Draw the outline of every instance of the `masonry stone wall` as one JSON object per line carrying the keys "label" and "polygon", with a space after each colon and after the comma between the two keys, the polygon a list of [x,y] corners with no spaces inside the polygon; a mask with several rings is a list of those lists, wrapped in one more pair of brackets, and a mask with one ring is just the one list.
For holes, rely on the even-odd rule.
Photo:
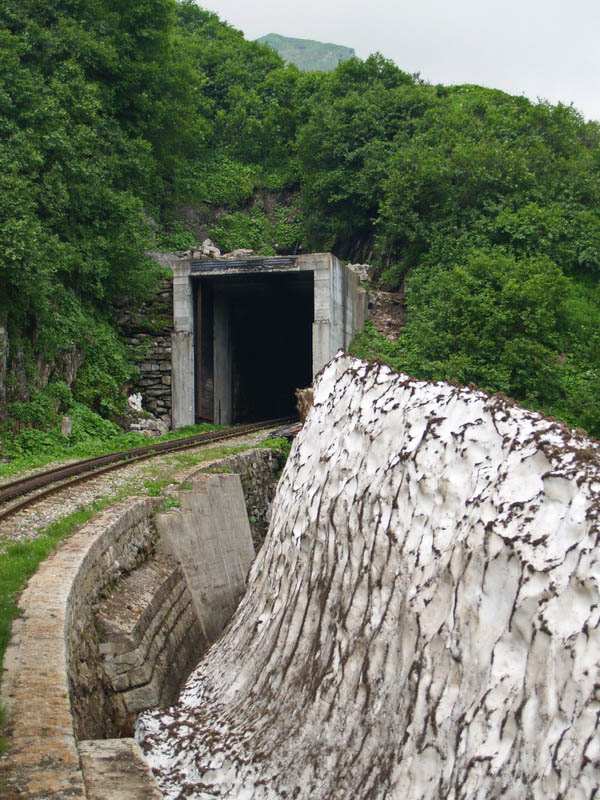
{"label": "masonry stone wall", "polygon": [[[135,717],[141,710],[173,702],[182,683],[208,646],[193,609],[192,599],[179,565],[164,555],[156,555],[158,536],[149,516],[131,524],[135,517],[123,520],[124,530],[108,530],[80,573],[74,590],[73,617],[69,624],[70,668],[69,675],[77,739],[98,739],[130,735]],[[267,518],[283,459],[281,451],[258,449],[221,459],[217,464],[192,470],[187,479],[192,480],[195,474],[207,471],[239,473],[255,549],[260,548],[268,523]],[[88,561],[95,567],[88,571]]]}
{"label": "masonry stone wall", "polygon": [[85,670],[86,649],[93,643],[86,635],[90,628],[91,609],[106,582],[117,579],[123,569],[132,569],[143,551],[154,538],[148,521],[160,502],[160,498],[130,498],[106,509],[63,543],[42,565],[30,581],[19,599],[22,615],[13,624],[10,643],[5,655],[2,682],[2,702],[7,709],[9,722],[10,772],[4,779],[3,791],[8,798],[27,797],[31,800],[57,800],[86,797],[77,744],[78,719],[98,705],[97,716],[107,705],[100,678],[95,684],[89,675],[89,695],[81,691],[80,669]]}
{"label": "masonry stone wall", "polygon": [[171,336],[173,328],[173,303],[172,282],[170,278],[161,283],[158,291],[152,299],[137,309],[123,309],[118,317],[118,325],[122,333],[131,345],[134,361],[139,371],[139,377],[132,386],[131,392],[141,392],[143,408],[171,425]]}
{"label": "masonry stone wall", "polygon": [[[93,771],[96,788],[109,765],[112,781],[119,762],[112,754],[121,752],[119,744],[105,739],[129,734],[134,713],[141,708],[171,702],[206,644],[199,631],[188,590],[178,564],[163,555],[156,555],[157,535],[152,519],[163,498],[129,498],[106,509],[63,543],[31,579],[19,602],[24,613],[13,624],[11,641],[5,657],[1,702],[6,706],[10,721],[10,772],[3,780],[3,798],[27,797],[33,800],[63,800],[68,797],[92,800],[102,796],[101,789],[91,792],[86,769]],[[239,473],[250,509],[257,519],[264,518],[279,471],[279,454],[263,449],[225,459],[212,467]],[[154,797],[153,780],[141,762],[131,772],[144,787],[140,796]],[[137,758],[135,745],[129,740],[120,741],[129,742],[126,761]],[[186,481],[207,467],[189,469],[184,477]]]}
{"label": "masonry stone wall", "polygon": [[135,569],[155,546],[156,535],[150,519],[160,502],[160,498],[134,498],[113,507],[100,517],[97,523],[90,523],[89,532],[97,535],[74,578],[66,611],[65,628],[66,634],[68,673],[73,716],[77,738],[103,738],[122,735],[120,720],[111,690],[98,657],[99,638],[94,616],[107,586],[117,585],[124,575]]}
{"label": "masonry stone wall", "polygon": [[77,733],[82,738],[101,738],[107,735],[130,736],[137,713],[144,709],[171,703],[177,696],[183,679],[188,675],[207,645],[200,628],[183,572],[177,563],[167,556],[158,554],[122,579],[118,585],[106,592],[94,614],[95,630],[99,638],[93,656],[109,686],[109,696],[111,703],[111,732],[106,724],[91,728],[92,713],[85,720],[84,729]]}

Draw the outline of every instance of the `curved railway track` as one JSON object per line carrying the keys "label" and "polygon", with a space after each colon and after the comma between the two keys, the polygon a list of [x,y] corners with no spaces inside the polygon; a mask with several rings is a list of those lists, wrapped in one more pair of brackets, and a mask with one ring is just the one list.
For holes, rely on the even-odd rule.
{"label": "curved railway track", "polygon": [[206,444],[216,443],[268,428],[281,427],[294,421],[291,417],[232,427],[225,430],[200,434],[176,440],[160,442],[129,450],[83,460],[32,475],[0,486],[0,522],[45,498],[62,490],[140,461],[164,454],[193,448]]}

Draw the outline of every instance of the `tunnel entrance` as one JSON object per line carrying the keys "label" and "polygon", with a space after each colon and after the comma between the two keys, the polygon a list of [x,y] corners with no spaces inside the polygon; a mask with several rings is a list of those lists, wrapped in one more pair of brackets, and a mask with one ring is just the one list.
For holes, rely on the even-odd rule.
{"label": "tunnel entrance", "polygon": [[196,330],[196,416],[198,420],[208,420],[224,424],[248,422],[293,415],[295,407],[294,389],[310,385],[312,381],[312,333],[314,317],[314,274],[311,270],[285,273],[214,275],[204,275],[195,280]]}
{"label": "tunnel entrance", "polygon": [[294,389],[312,384],[313,378],[341,348],[348,348],[354,334],[363,328],[367,307],[367,297],[356,272],[329,253],[316,253],[288,256],[236,256],[208,259],[194,250],[173,264],[172,418],[175,429],[203,419],[228,424],[287,415],[294,409]]}

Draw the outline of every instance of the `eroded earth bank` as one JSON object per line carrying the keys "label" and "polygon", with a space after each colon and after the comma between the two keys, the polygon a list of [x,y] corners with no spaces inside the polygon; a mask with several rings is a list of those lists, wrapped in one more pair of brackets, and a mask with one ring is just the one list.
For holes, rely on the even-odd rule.
{"label": "eroded earth bank", "polygon": [[592,798],[598,789],[600,760],[598,667],[599,653],[598,523],[600,472],[598,445],[558,424],[483,393],[442,383],[428,384],[340,355],[322,372],[315,387],[315,404],[294,446],[280,483],[268,536],[250,572],[248,590],[228,628],[191,677],[177,706],[143,715],[136,733],[167,798],[427,798]]}

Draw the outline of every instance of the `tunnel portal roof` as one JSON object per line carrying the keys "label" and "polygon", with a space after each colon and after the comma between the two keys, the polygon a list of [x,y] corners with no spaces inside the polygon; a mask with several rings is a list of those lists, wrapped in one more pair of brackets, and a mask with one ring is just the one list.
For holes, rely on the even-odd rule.
{"label": "tunnel portal roof", "polygon": [[297,256],[282,256],[278,257],[253,257],[242,259],[200,260],[191,261],[191,275],[222,273],[235,271],[244,272],[254,272],[259,273],[273,271],[283,271],[299,269],[299,260]]}

